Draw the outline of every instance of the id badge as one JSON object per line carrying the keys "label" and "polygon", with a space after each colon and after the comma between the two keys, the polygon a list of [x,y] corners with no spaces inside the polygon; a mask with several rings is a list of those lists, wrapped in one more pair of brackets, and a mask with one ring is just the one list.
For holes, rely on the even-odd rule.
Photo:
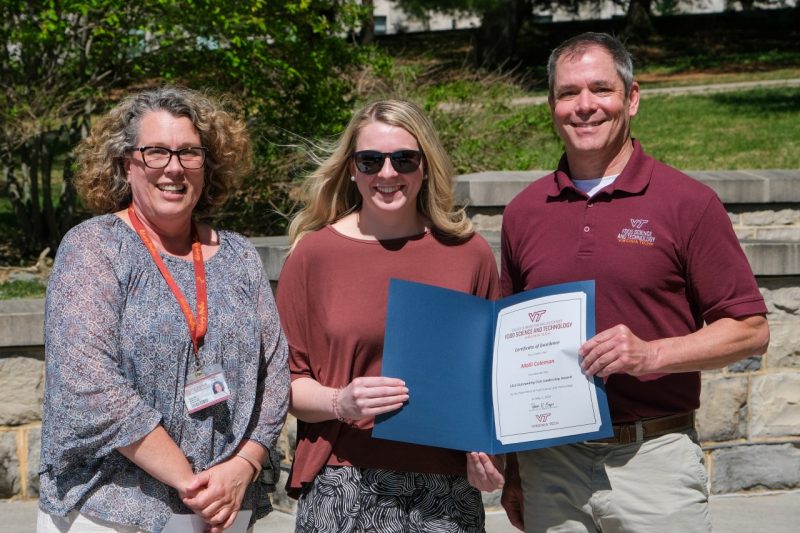
{"label": "id badge", "polygon": [[208,407],[227,400],[230,396],[230,392],[221,365],[215,364],[205,368],[203,374],[191,381],[185,386],[184,394],[185,404],[190,415]]}

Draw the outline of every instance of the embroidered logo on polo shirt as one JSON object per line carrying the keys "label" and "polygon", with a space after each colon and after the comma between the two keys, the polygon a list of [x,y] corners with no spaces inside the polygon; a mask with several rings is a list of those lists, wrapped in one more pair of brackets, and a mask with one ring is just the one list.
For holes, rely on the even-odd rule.
{"label": "embroidered logo on polo shirt", "polygon": [[617,237],[619,243],[626,244],[635,244],[643,246],[653,246],[655,242],[655,238],[652,232],[644,227],[649,223],[649,219],[630,219],[630,227],[622,228]]}

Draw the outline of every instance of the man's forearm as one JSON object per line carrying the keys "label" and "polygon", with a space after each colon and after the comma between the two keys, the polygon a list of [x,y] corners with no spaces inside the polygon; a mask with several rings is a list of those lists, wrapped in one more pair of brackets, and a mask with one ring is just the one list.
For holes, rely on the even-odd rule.
{"label": "man's forearm", "polygon": [[706,370],[720,368],[751,355],[765,354],[769,341],[769,330],[766,318],[760,315],[754,315],[742,319],[722,318],[689,335],[652,341],[655,352],[655,367],[651,372],[663,372],[670,373]]}

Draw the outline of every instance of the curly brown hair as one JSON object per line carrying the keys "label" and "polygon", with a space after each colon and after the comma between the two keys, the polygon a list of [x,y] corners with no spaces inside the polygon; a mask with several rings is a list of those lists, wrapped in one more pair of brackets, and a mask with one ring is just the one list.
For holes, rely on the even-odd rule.
{"label": "curly brown hair", "polygon": [[200,136],[202,144],[207,150],[203,192],[194,210],[197,214],[209,214],[224,203],[252,167],[252,145],[245,123],[224,110],[221,103],[202,93],[181,87],[165,86],[129,95],[93,126],[89,136],[78,145],[76,152],[78,170],[75,177],[75,185],[87,208],[97,214],[116,212],[127,207],[132,202],[131,189],[127,181],[124,163],[131,147],[136,145],[141,119],[147,113],[164,110],[176,117],[189,117]]}

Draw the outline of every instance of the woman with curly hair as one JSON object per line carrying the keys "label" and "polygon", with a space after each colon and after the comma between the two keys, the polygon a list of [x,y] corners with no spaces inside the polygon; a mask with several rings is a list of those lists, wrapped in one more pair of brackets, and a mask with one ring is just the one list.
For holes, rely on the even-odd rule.
{"label": "woman with curly hair", "polygon": [[275,445],[286,415],[289,382],[286,347],[270,289],[256,249],[240,234],[216,230],[194,219],[222,204],[251,164],[251,144],[244,125],[213,100],[189,89],[165,87],[130,95],[95,125],[89,137],[79,146],[76,185],[86,205],[100,215],[73,227],[60,245],[47,291],[45,345],[47,381],[43,417],[38,531],[102,531],[221,530],[235,523],[241,532],[270,511],[267,489],[276,480]]}
{"label": "woman with curly hair", "polygon": [[464,211],[454,208],[453,189],[454,170],[430,121],[417,106],[407,101],[385,100],[368,105],[355,114],[327,159],[308,178],[308,204],[289,225],[292,249],[281,273],[277,297],[280,314],[289,345],[292,388],[290,411],[298,418],[297,446],[287,488],[290,496],[299,497],[296,532],[379,531],[383,532],[462,531],[476,532],[484,530],[484,514],[480,493],[467,482],[467,456],[463,452],[376,439],[370,435],[376,415],[399,409],[413,394],[401,379],[380,376],[389,278],[417,281],[494,299],[498,295],[499,285],[495,259],[485,240],[475,233]]}

